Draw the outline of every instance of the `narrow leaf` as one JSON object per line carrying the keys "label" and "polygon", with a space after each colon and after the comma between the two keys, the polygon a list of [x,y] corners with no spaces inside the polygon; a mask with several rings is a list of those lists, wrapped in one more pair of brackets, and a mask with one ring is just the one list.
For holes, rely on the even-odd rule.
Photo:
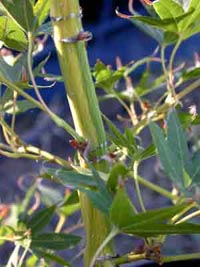
{"label": "narrow leaf", "polygon": [[39,249],[41,250],[37,249],[34,249],[34,253],[38,255],[38,257],[43,258],[46,260],[56,263],[65,267],[71,267],[72,265],[64,259],[61,257],[50,252],[48,252],[45,250]]}
{"label": "narrow leaf", "polygon": [[75,188],[84,187],[96,187],[97,185],[96,181],[93,178],[91,174],[89,175],[82,174],[74,171],[70,171],[63,169],[46,168],[44,173],[41,174],[42,176],[47,178],[56,180],[61,183]]}
{"label": "narrow leaf", "polygon": [[137,235],[141,237],[152,237],[158,235],[168,235],[179,234],[183,235],[188,234],[200,234],[200,225],[189,223],[183,223],[175,225],[163,224],[159,224],[154,223],[150,224],[147,224],[133,225],[122,230],[126,233],[129,234]]}
{"label": "narrow leaf", "polygon": [[31,232],[34,233],[38,232],[44,229],[44,228],[50,221],[55,211],[56,206],[52,206],[38,212],[34,214],[30,220],[28,222],[28,228],[31,228]]}
{"label": "narrow leaf", "polygon": [[[95,179],[94,174],[87,175],[71,171],[69,171],[62,169],[56,170],[58,169],[56,169],[50,168],[46,169],[44,174],[41,175],[42,177],[50,179],[62,184],[66,186],[69,186],[75,188],[75,189],[85,193],[90,199],[95,207],[101,210],[102,212],[107,213],[109,208],[111,204],[111,196],[107,190],[106,189],[105,184],[103,188],[103,179],[101,182],[97,180],[97,176]],[[101,179],[100,176],[99,179]]]}
{"label": "narrow leaf", "polygon": [[150,123],[150,129],[153,139],[153,141],[158,151],[159,157],[165,172],[172,180],[174,182],[182,188],[183,184],[182,175],[183,175],[183,171],[181,167],[178,163],[179,162],[175,155],[171,150],[166,140],[162,131],[159,126],[158,127],[154,122]]}
{"label": "narrow leaf", "polygon": [[176,159],[178,159],[177,165],[178,162],[183,173],[184,169],[189,175],[191,172],[191,168],[189,156],[189,152],[187,144],[187,140],[184,132],[178,118],[177,114],[174,109],[168,113],[167,122],[167,143],[169,147],[174,154]]}
{"label": "narrow leaf", "polygon": [[31,247],[34,248],[43,248],[55,250],[62,250],[67,248],[71,248],[78,244],[80,242],[81,238],[81,237],[69,234],[59,233],[45,233],[35,236],[32,237]]}
{"label": "narrow leaf", "polygon": [[187,207],[187,204],[183,204],[170,207],[152,210],[137,214],[129,221],[130,225],[123,226],[126,228],[132,227],[134,225],[138,225],[136,226],[140,227],[140,224],[145,224],[147,225],[155,223],[162,223],[165,221],[170,219],[175,215],[180,212]]}
{"label": "narrow leaf", "polygon": [[132,221],[134,218],[136,214],[135,208],[129,198],[126,192],[124,187],[119,187],[119,188],[115,196],[112,204],[110,208],[110,213],[109,213],[111,221],[117,226],[120,228],[122,228],[132,223]]}

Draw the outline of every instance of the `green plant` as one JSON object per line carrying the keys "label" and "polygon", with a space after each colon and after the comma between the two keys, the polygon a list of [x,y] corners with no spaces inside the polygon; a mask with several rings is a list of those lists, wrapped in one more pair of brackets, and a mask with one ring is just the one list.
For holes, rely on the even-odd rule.
{"label": "green plant", "polygon": [[[200,227],[198,223],[190,222],[200,214],[198,198],[200,170],[199,165],[199,151],[189,151],[186,134],[189,128],[200,123],[199,115],[185,111],[182,106],[182,99],[200,86],[200,70],[198,66],[187,67],[183,65],[177,66],[175,59],[176,53],[182,42],[200,31],[199,18],[200,18],[199,1],[195,0],[188,1],[160,0],[153,3],[146,0],[144,6],[150,16],[142,16],[131,10],[133,14],[129,16],[118,12],[118,16],[129,20],[151,35],[159,43],[160,55],[152,55],[123,67],[118,59],[118,70],[113,70],[98,60],[92,71],[95,82],[93,82],[87,58],[84,40],[90,38],[90,33],[81,31],[80,9],[78,0],[16,0],[2,0],[0,4],[2,16],[0,18],[0,39],[3,45],[19,52],[10,65],[2,57],[0,60],[0,81],[2,85],[0,123],[4,139],[0,144],[0,154],[6,157],[17,158],[25,158],[53,163],[51,167],[42,168],[40,175],[41,179],[48,179],[64,186],[75,188],[65,196],[61,194],[52,201],[53,192],[58,195],[59,190],[49,191],[47,201],[43,200],[47,207],[37,212],[30,208],[31,196],[35,193],[43,194],[37,182],[31,185],[22,203],[12,205],[11,213],[17,221],[6,220],[8,206],[4,206],[1,213],[2,217],[0,228],[2,242],[11,240],[15,245],[14,251],[8,260],[7,266],[36,266],[40,264],[47,266],[53,261],[65,266],[70,266],[69,262],[54,253],[55,250],[61,250],[76,245],[81,238],[75,235],[60,232],[67,217],[80,207],[86,234],[86,246],[84,254],[85,267],[102,266],[116,266],[128,262],[149,259],[159,263],[177,260],[200,258],[200,252],[166,257],[161,252],[161,248],[169,234],[200,234]],[[71,144],[75,150],[74,160],[69,161],[32,145],[24,142],[15,130],[17,115],[35,107],[47,114],[52,121],[72,136]],[[70,125],[63,119],[51,111],[42,98],[40,93],[41,87],[37,85],[35,77],[50,77],[55,80],[64,82],[75,128]],[[48,58],[33,69],[33,52],[37,53],[38,37],[45,35],[44,39],[53,33],[62,73],[62,78],[51,74],[43,74],[42,70]],[[171,184],[176,188],[176,192],[168,190],[140,176],[139,169],[141,163],[155,155],[159,156],[162,167]],[[122,133],[111,120],[101,113],[95,91],[95,86],[104,90],[105,94],[99,98],[100,102],[112,98],[119,102],[129,117],[118,117],[127,124]],[[144,246],[139,250],[132,251],[126,255],[115,256],[112,239],[120,233],[136,236],[144,240]],[[141,185],[171,200],[171,206],[147,210],[143,200]],[[132,178],[135,184],[134,193],[137,197],[138,203],[133,203],[125,190],[128,178]],[[139,82],[133,87],[130,76],[141,65],[147,66]],[[144,128],[149,128],[152,136],[152,143],[146,148],[139,136]],[[54,232],[42,232],[56,214],[60,219]],[[151,72],[151,62],[157,62],[161,65],[162,73],[155,77]],[[169,59],[164,54],[169,45],[172,49]],[[33,89],[36,95],[35,99],[24,89]],[[117,82],[122,78],[126,82],[118,89]],[[6,120],[6,113],[11,114],[11,123]],[[52,22],[44,22],[50,13]],[[103,122],[107,125],[108,132],[106,135]],[[136,109],[137,104],[140,108],[140,114]],[[148,98],[152,91],[154,98]]]}

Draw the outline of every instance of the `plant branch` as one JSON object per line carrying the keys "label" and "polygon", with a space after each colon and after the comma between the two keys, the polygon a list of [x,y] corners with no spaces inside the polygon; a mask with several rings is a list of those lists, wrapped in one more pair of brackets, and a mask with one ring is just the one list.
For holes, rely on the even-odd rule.
{"label": "plant branch", "polygon": [[134,177],[133,178],[135,182],[136,192],[139,203],[142,211],[144,212],[146,211],[143,200],[140,189],[138,177],[138,166],[139,164],[136,160],[133,165],[133,175],[130,177]]}
{"label": "plant branch", "polygon": [[81,141],[83,140],[72,127],[61,118],[52,112],[51,115],[49,115],[40,102],[36,100],[28,94],[22,89],[10,81],[0,74],[0,82],[7,86],[8,87],[15,92],[15,91],[26,99],[32,103],[38,108],[48,114],[53,121],[54,121],[57,126],[62,128],[72,136],[79,141]]}
{"label": "plant branch", "polygon": [[180,47],[182,40],[183,39],[179,38],[174,47],[171,54],[168,68],[169,78],[169,88],[171,92],[171,94],[173,97],[177,97],[176,96],[174,85],[173,68],[174,60],[179,47]]}
{"label": "plant branch", "polygon": [[[140,176],[137,176],[138,182],[145,186],[146,187],[160,194],[173,201],[176,200],[177,200],[178,197],[173,195],[168,191],[161,187],[152,183],[151,182],[146,180]],[[128,174],[128,176],[132,176],[130,177],[134,178],[134,174],[131,170]]]}
{"label": "plant branch", "polygon": [[162,258],[162,262],[165,263],[179,261],[192,260],[196,259],[200,259],[200,253],[193,253],[189,254],[185,254],[173,256],[166,256]]}

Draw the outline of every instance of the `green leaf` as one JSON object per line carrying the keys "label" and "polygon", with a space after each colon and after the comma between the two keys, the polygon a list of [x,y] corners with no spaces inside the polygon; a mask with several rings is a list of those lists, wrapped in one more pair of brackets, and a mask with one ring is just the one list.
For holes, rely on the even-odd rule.
{"label": "green leaf", "polygon": [[181,169],[186,171],[189,175],[191,172],[191,166],[189,156],[189,151],[185,134],[179,121],[177,114],[175,110],[173,110],[168,113],[167,122],[167,143],[169,147],[174,154],[176,159],[178,159],[177,163],[175,164],[179,164]]}
{"label": "green leaf", "polygon": [[[140,22],[140,19],[134,19],[136,17],[132,17],[134,18],[132,19],[130,19],[132,23],[142,30],[143,32],[149,36],[154,39],[159,43],[162,44],[163,38],[163,34],[161,30],[159,29],[155,29],[151,23],[148,24],[148,21],[145,21],[145,23],[141,20]],[[138,16],[138,15],[140,14],[135,15]]]}
{"label": "green leaf", "polygon": [[5,62],[5,61],[1,56],[0,59],[0,75],[4,76],[4,77],[10,81],[15,82],[16,80],[16,70]]}
{"label": "green leaf", "polygon": [[14,102],[12,101],[14,100],[9,100],[9,101],[5,103],[3,107],[3,111],[8,114],[14,114],[12,113],[18,114],[23,113],[31,109],[38,108],[35,105],[27,100],[21,100]]}
{"label": "green leaf", "polygon": [[5,62],[5,61],[1,56],[0,59],[0,74],[6,78],[8,80],[14,83],[15,83],[21,80],[22,76],[22,73],[25,68],[26,70],[26,53],[23,53],[22,55],[18,57],[16,61],[15,61],[13,66],[12,66]]}
{"label": "green leaf", "polygon": [[176,42],[178,40],[179,36],[178,34],[173,32],[167,31],[165,32],[164,33],[163,44],[166,45],[166,46]]}
{"label": "green leaf", "polygon": [[34,253],[38,255],[38,257],[42,258],[51,262],[53,262],[65,267],[71,267],[72,265],[64,259],[61,257],[52,253],[53,252],[48,252],[45,250],[39,249],[41,250],[37,249],[34,249]]}
{"label": "green leaf", "polygon": [[66,216],[70,216],[71,215],[75,212],[80,209],[80,204],[78,195],[77,191],[73,191],[72,193],[68,193],[66,197],[66,199],[64,203],[60,209],[60,212]]}
{"label": "green leaf", "polygon": [[45,168],[45,173],[42,173],[41,176],[47,178],[52,179],[60,183],[76,188],[87,187],[85,188],[91,187],[95,188],[97,185],[96,181],[95,181],[90,173],[90,175],[82,174],[74,171],[70,171],[60,168],[62,169],[47,168],[46,170]]}
{"label": "green leaf", "polygon": [[129,222],[129,224],[123,226],[123,229],[129,229],[129,226],[131,229],[133,225],[137,225],[139,227],[140,224],[145,225],[143,224],[149,225],[155,223],[162,223],[165,221],[170,219],[175,215],[183,210],[187,207],[187,204],[183,204],[170,207],[152,210],[144,212],[137,214],[135,214]]}
{"label": "green leaf", "polygon": [[173,19],[176,23],[176,18],[184,14],[184,10],[182,6],[180,4],[173,0],[162,0],[158,1],[157,3],[157,1],[153,3],[153,6],[156,12],[162,20],[163,19]]}
{"label": "green leaf", "polygon": [[154,144],[149,145],[146,149],[145,149],[139,152],[137,156],[137,157],[140,162],[147,159],[152,157],[152,156],[156,155],[156,149]]}
{"label": "green leaf", "polygon": [[[15,232],[13,228],[7,225],[3,225],[5,224],[1,225],[0,223],[0,236],[2,239],[0,239],[0,246],[4,244],[4,243],[7,241],[2,238],[4,238],[9,237],[13,235],[13,237]],[[1,219],[0,217],[0,222],[1,222],[2,217]]]}
{"label": "green leaf", "polygon": [[45,183],[40,183],[37,187],[40,193],[42,202],[45,203],[46,206],[51,206],[55,205],[60,202],[63,201],[63,195],[60,191],[59,188],[47,186]]}
{"label": "green leaf", "polygon": [[37,20],[37,26],[41,26],[42,24],[47,18],[49,14],[50,8],[50,0],[38,0],[34,6],[34,15],[36,16]]}
{"label": "green leaf", "polygon": [[184,20],[186,19],[192,14],[193,10],[189,12],[188,12],[174,18],[170,17],[169,18],[165,17],[158,19],[160,18],[156,18],[147,16],[135,16],[131,19],[134,20],[136,20],[142,22],[146,24],[162,30],[165,31],[173,32],[174,33],[179,34],[183,32],[183,28]]}
{"label": "green leaf", "polygon": [[191,0],[188,8],[188,12],[193,11],[193,13],[186,19],[184,25],[186,30],[190,25],[195,24],[196,24],[197,20],[198,22],[200,18],[200,2],[197,0]]}
{"label": "green leaf", "polygon": [[[45,59],[40,62],[34,69],[33,72],[35,76],[35,77],[39,76],[39,75],[41,71],[43,67],[44,69],[44,67],[48,61],[50,57],[50,53],[46,58],[45,56]],[[44,77],[46,77],[46,72],[45,75]]]}
{"label": "green leaf", "polygon": [[178,116],[182,126],[184,127],[182,128],[187,128],[192,125],[199,125],[200,123],[200,115],[195,115],[184,112],[179,112]]}
{"label": "green leaf", "polygon": [[191,177],[192,181],[192,184],[200,184],[200,152],[197,152],[193,155],[192,160],[193,173]]}
{"label": "green leaf", "polygon": [[32,30],[34,20],[33,7],[30,1],[28,0],[1,0],[1,4],[4,8],[8,15],[10,17],[25,31],[27,32]]}
{"label": "green leaf", "polygon": [[144,238],[145,237],[152,237],[158,235],[166,235],[179,234],[183,235],[188,234],[200,234],[200,225],[189,223],[183,223],[175,225],[163,224],[159,224],[153,223],[151,224],[147,224],[133,225],[122,230],[128,234],[137,235]]}
{"label": "green leaf", "polygon": [[113,223],[120,228],[122,228],[130,224],[134,218],[136,214],[135,208],[129,198],[126,192],[124,187],[119,187],[117,192],[115,196],[112,204],[110,208],[110,213],[109,211],[110,218]]}
{"label": "green leaf", "polygon": [[116,192],[119,180],[120,179],[124,179],[124,178],[127,174],[129,170],[127,168],[124,164],[120,163],[118,163],[114,165],[109,175],[108,182],[107,180],[107,185],[106,185],[109,191],[113,192],[114,193]]}
{"label": "green leaf", "polygon": [[150,130],[153,138],[153,141],[158,151],[159,156],[163,167],[166,173],[169,177],[174,182],[181,188],[183,187],[183,179],[182,174],[183,176],[183,171],[181,167],[178,163],[178,159],[176,157],[174,153],[170,148],[167,141],[164,136],[163,131],[155,123],[151,122],[149,126],[150,126]]}
{"label": "green leaf", "polygon": [[81,237],[69,234],[59,233],[42,233],[44,234],[36,235],[32,236],[31,241],[31,247],[34,248],[42,248],[56,250],[62,250],[67,248],[71,248],[75,246],[80,242],[81,238]]}
{"label": "green leaf", "polygon": [[24,33],[14,21],[10,18],[5,16],[1,16],[0,19],[0,41],[2,41],[4,46],[5,46],[11,49],[19,51],[24,51],[27,47],[27,39]]}
{"label": "green leaf", "polygon": [[127,68],[123,67],[115,71],[114,71],[108,66],[107,66],[99,60],[98,60],[95,65],[94,68],[93,75],[95,79],[95,83],[96,87],[103,89],[107,92],[111,92],[116,82],[122,78],[126,69]]}
{"label": "green leaf", "polygon": [[41,176],[55,181],[56,182],[60,183],[66,186],[70,186],[85,193],[90,199],[95,207],[101,210],[102,212],[107,213],[111,203],[111,196],[109,193],[106,189],[105,184],[103,187],[103,179],[100,183],[100,177],[97,178],[97,172],[94,176],[94,173],[88,175],[62,169],[56,170],[58,169],[49,168],[44,171],[46,172],[41,175]]}
{"label": "green leaf", "polygon": [[52,24],[51,22],[48,22],[40,26],[37,30],[37,35],[41,35],[46,34],[51,35],[53,33],[53,29]]}
{"label": "green leaf", "polygon": [[182,76],[181,78],[182,82],[184,82],[188,80],[200,78],[200,67],[195,67],[197,68],[193,68],[185,71]]}
{"label": "green leaf", "polygon": [[112,201],[112,196],[108,190],[107,189],[105,183],[101,178],[99,174],[93,166],[88,162],[89,168],[91,169],[93,176],[96,181],[98,187],[98,191],[93,192],[90,190],[85,191],[85,192],[90,198],[93,202],[95,206],[103,212],[107,214],[108,214]]}
{"label": "green leaf", "polygon": [[116,127],[112,121],[108,119],[104,114],[103,117],[103,118],[108,126],[110,131],[112,135],[110,137],[111,141],[112,141],[118,146],[126,146],[126,139],[123,135]]}
{"label": "green leaf", "polygon": [[31,228],[31,232],[35,234],[37,232],[39,232],[44,229],[44,228],[50,221],[53,216],[56,207],[55,206],[51,206],[51,207],[46,208],[36,213],[29,219],[27,224],[28,228]]}
{"label": "green leaf", "polygon": [[147,16],[135,16],[130,20],[134,21],[138,21],[154,27],[159,29],[171,31],[175,31],[175,33],[177,29],[174,23],[174,20],[170,19],[160,20],[162,19],[156,18],[155,18]]}

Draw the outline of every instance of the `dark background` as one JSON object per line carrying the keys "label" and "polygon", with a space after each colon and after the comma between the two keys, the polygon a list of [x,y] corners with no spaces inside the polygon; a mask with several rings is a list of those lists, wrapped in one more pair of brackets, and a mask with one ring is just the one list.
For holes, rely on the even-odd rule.
{"label": "dark background", "polygon": [[[155,41],[135,27],[131,22],[120,18],[116,16],[115,10],[118,6],[120,11],[128,14],[128,0],[104,0],[100,1],[94,0],[80,0],[84,15],[83,19],[84,29],[93,32],[93,40],[88,43],[88,52],[90,64],[93,67],[97,58],[102,60],[104,63],[112,65],[114,69],[116,56],[120,57],[124,65],[133,60],[137,60],[149,55],[153,52],[157,45]],[[46,116],[35,111],[31,111],[19,117],[17,125],[17,131],[22,134],[24,140],[31,143],[39,146],[44,149],[65,157],[71,153],[68,143],[69,137],[62,129],[58,129]],[[1,179],[0,196],[1,203],[10,203],[18,201],[23,198],[24,193],[18,186],[19,177],[23,176],[28,179],[32,174],[36,176],[43,163],[40,163],[22,159],[17,160],[4,158],[0,157],[0,175]],[[66,106],[65,94],[63,85],[58,83],[55,87],[42,93],[44,98],[48,103],[51,109],[70,122],[70,114],[69,110]],[[47,72],[56,74],[60,74],[56,54],[52,40],[48,39],[45,49],[34,59],[36,65],[50,53],[51,53],[50,59],[46,68]],[[200,54],[199,37],[198,35],[183,43],[178,54],[178,60],[182,60],[186,59],[192,65],[194,51]],[[167,250],[171,253],[176,252],[173,248],[179,247],[186,251],[190,251],[191,247],[197,249],[199,240],[188,236],[183,239],[171,238],[172,247]],[[158,182],[158,177],[154,169],[151,164],[147,164],[141,172],[143,176]],[[108,115],[117,123],[116,116],[118,112],[124,111],[116,105],[110,106],[104,106]],[[118,252],[127,252],[127,247],[134,246],[127,237],[126,239],[120,239]],[[0,264],[4,264],[7,261],[9,253],[9,246],[2,250],[0,247]],[[199,104],[199,93],[197,92],[195,96],[191,96],[188,101],[192,103]],[[155,196],[153,195],[145,195],[145,199],[146,203],[155,203]],[[135,0],[134,7],[141,12],[145,12],[139,0]],[[143,68],[139,68],[135,74],[134,80],[137,81],[141,75]],[[157,199],[157,204],[163,203],[163,199]],[[159,65],[155,65],[155,72],[159,71]],[[166,179],[162,183],[167,184]]]}

